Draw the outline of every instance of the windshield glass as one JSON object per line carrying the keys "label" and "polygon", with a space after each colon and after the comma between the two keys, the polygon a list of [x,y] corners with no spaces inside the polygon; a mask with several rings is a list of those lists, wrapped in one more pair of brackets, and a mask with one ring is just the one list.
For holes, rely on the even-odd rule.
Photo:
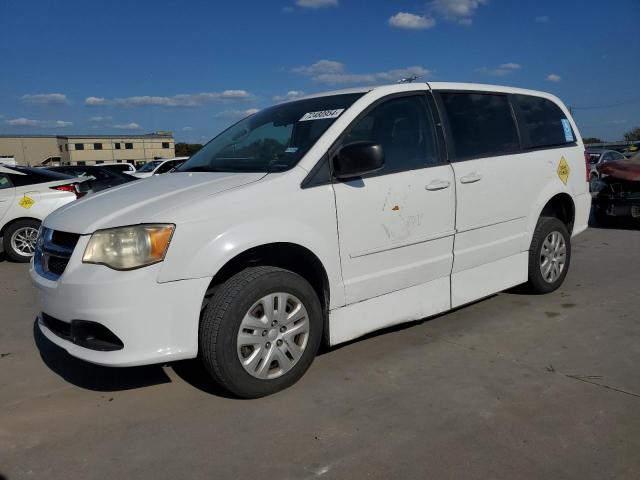
{"label": "windshield glass", "polygon": [[136,171],[141,172],[149,172],[153,171],[156,167],[162,163],[162,161],[152,161],[147,163],[141,167]]}
{"label": "windshield glass", "polygon": [[287,170],[295,166],[298,162],[337,118],[359,98],[365,93],[357,93],[321,97],[296,101],[270,107],[240,121],[213,139],[177,170],[182,172],[197,171],[277,172]]}

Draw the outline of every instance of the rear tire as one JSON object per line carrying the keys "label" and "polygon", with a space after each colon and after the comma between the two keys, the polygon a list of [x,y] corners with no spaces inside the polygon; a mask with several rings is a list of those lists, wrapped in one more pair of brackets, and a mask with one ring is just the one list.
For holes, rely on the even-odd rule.
{"label": "rear tire", "polygon": [[299,380],[312,363],[321,341],[323,332],[323,317],[321,305],[315,291],[304,278],[290,271],[270,266],[249,267],[233,276],[217,288],[213,296],[203,310],[199,332],[199,352],[205,367],[215,382],[236,396],[243,398],[256,398],[268,395],[287,388]]}
{"label": "rear tire", "polygon": [[31,259],[34,253],[38,230],[40,227],[40,222],[36,220],[26,219],[19,220],[9,226],[5,231],[3,235],[3,247],[8,257],[15,262],[24,263],[28,263]]}
{"label": "rear tire", "polygon": [[554,217],[541,217],[537,223],[532,240],[529,252],[528,280],[527,285],[529,291],[538,294],[550,293],[558,289],[563,282],[569,269],[571,257],[571,239],[566,224]]}

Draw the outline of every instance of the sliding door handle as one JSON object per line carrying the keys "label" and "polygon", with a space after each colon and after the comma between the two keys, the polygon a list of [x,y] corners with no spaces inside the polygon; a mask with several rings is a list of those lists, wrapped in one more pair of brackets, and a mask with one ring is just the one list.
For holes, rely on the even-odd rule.
{"label": "sliding door handle", "polygon": [[478,182],[482,179],[482,175],[475,172],[474,172],[460,178],[461,183],[465,184]]}
{"label": "sliding door handle", "polygon": [[431,191],[435,191],[445,189],[449,187],[450,185],[450,181],[435,180],[425,186],[425,189]]}

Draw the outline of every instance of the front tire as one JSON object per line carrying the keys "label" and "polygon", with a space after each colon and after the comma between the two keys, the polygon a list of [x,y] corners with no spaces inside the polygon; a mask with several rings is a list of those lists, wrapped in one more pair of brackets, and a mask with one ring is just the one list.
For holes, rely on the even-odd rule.
{"label": "front tire", "polygon": [[37,220],[26,219],[19,220],[9,226],[5,231],[3,237],[3,247],[8,257],[15,262],[24,263],[28,263],[31,259],[34,253],[38,231],[41,223]]}
{"label": "front tire", "polygon": [[536,225],[529,252],[528,281],[527,285],[530,291],[538,294],[549,293],[558,289],[563,282],[569,269],[571,257],[571,239],[566,225],[555,217],[541,217]]}
{"label": "front tire", "polygon": [[268,395],[284,389],[298,381],[310,366],[316,354],[322,338],[323,316],[319,299],[311,285],[302,277],[290,271],[270,266],[249,267],[235,275],[218,287],[202,312],[199,335],[200,358],[214,381],[233,394],[242,398],[256,398]]}

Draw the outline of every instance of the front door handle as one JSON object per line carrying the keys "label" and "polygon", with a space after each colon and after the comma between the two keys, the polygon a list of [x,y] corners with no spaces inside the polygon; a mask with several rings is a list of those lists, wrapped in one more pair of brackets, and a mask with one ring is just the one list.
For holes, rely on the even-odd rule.
{"label": "front door handle", "polygon": [[478,182],[482,179],[482,175],[479,174],[475,172],[474,172],[460,178],[461,183],[465,184]]}
{"label": "front door handle", "polygon": [[431,191],[435,191],[445,189],[449,187],[450,185],[450,181],[435,180],[425,186],[425,189]]}

